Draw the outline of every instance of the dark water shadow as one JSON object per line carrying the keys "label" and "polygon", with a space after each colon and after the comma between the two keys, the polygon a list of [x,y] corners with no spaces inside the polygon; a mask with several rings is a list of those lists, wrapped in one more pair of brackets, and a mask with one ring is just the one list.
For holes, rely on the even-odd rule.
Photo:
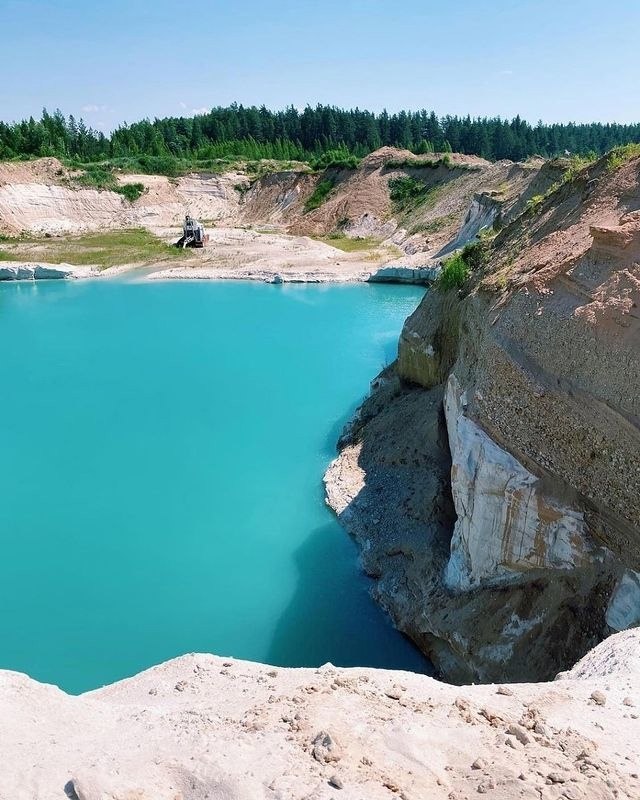
{"label": "dark water shadow", "polygon": [[340,416],[331,426],[324,441],[324,448],[332,460],[337,455],[338,449],[337,444],[341,437],[346,427],[353,419],[356,412],[366,398],[366,394],[351,404],[345,413]]}
{"label": "dark water shadow", "polygon": [[356,547],[335,521],[314,530],[295,554],[298,578],[295,592],[276,626],[266,659],[270,663],[282,666],[318,666],[329,661],[340,666],[363,666],[402,669],[433,675],[433,666],[406,637],[393,628],[389,619],[369,594],[370,581],[358,567]]}

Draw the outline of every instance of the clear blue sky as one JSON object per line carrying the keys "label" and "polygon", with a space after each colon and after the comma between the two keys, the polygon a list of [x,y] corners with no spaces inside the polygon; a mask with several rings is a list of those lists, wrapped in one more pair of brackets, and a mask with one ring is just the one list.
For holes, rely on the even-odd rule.
{"label": "clear blue sky", "polygon": [[234,101],[277,108],[290,104],[300,107],[318,102],[377,110],[432,108],[439,114],[522,116],[532,121],[640,121],[640,2],[636,0],[504,0],[477,2],[470,0],[406,0],[402,2],[249,0],[243,2],[147,0],[0,0],[0,119],[13,120],[59,107],[104,130],[144,117],[185,114]]}

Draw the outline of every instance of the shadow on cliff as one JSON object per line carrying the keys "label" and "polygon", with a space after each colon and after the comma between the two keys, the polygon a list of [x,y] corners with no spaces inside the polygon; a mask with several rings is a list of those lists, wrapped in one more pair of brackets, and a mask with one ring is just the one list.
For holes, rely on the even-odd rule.
{"label": "shadow on cliff", "polygon": [[432,674],[432,666],[407,639],[393,628],[389,619],[368,594],[371,582],[359,569],[355,546],[335,521],[313,530],[295,554],[298,579],[294,594],[276,626],[267,657],[267,662],[281,666],[319,666],[329,661],[340,666],[365,666],[402,669]]}

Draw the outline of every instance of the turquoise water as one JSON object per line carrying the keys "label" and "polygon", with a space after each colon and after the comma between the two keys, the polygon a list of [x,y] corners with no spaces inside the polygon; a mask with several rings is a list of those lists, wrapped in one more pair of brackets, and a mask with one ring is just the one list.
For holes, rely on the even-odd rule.
{"label": "turquoise water", "polygon": [[394,630],[368,595],[368,581],[359,570],[355,547],[324,505],[321,478],[342,425],[382,365],[393,358],[401,325],[421,297],[417,288],[358,285],[342,287],[272,286],[244,283],[199,283],[52,282],[0,285],[0,397],[0,537],[0,667],[22,671],[73,692],[94,688],[185,652],[202,651],[286,665],[355,664],[425,670],[429,667],[413,647]]}

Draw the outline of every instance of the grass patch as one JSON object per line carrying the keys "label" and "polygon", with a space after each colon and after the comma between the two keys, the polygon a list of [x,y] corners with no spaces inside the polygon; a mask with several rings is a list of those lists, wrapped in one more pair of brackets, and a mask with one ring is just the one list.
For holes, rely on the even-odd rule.
{"label": "grass patch", "polygon": [[429,186],[423,181],[407,176],[389,179],[388,183],[391,202],[396,212],[407,211],[418,207],[427,205],[431,207],[435,204],[437,198],[442,189],[442,185]]}
{"label": "grass patch", "polygon": [[318,182],[314,190],[305,202],[304,207],[305,214],[321,206],[325,201],[335,186],[335,180],[328,178],[326,178]]}
{"label": "grass patch", "polygon": [[340,233],[335,233],[322,237],[312,237],[317,240],[330,245],[344,252],[370,251],[378,247],[380,242],[374,239],[368,237],[356,238],[352,238]]}
{"label": "grass patch", "polygon": [[640,143],[631,143],[626,145],[622,145],[614,148],[609,152],[606,163],[607,170],[614,170],[620,167],[628,161],[633,158],[640,155]]}
{"label": "grass patch", "polygon": [[85,188],[92,188],[101,191],[107,190],[115,192],[125,197],[129,202],[133,202],[145,193],[146,189],[142,183],[138,182],[120,185],[118,182],[111,166],[97,164],[88,166],[83,172],[72,179],[75,185]]}
{"label": "grass patch", "polygon": [[122,195],[130,202],[132,203],[144,194],[146,190],[145,185],[137,181],[136,182],[118,185],[113,191]]}
{"label": "grass patch", "polygon": [[[542,205],[551,195],[562,187],[574,181],[575,179],[583,170],[597,159],[597,155],[593,152],[585,155],[577,155],[570,158],[560,180],[553,183],[545,193],[536,195],[530,198],[525,207],[525,211],[534,214],[538,213]],[[640,154],[640,148],[637,153]]]}
{"label": "grass patch", "polygon": [[185,252],[166,244],[145,229],[126,229],[58,238],[23,238],[0,249],[0,261],[39,261],[51,263],[66,263],[76,266],[95,265],[102,269],[132,263],[153,263],[185,257]]}

